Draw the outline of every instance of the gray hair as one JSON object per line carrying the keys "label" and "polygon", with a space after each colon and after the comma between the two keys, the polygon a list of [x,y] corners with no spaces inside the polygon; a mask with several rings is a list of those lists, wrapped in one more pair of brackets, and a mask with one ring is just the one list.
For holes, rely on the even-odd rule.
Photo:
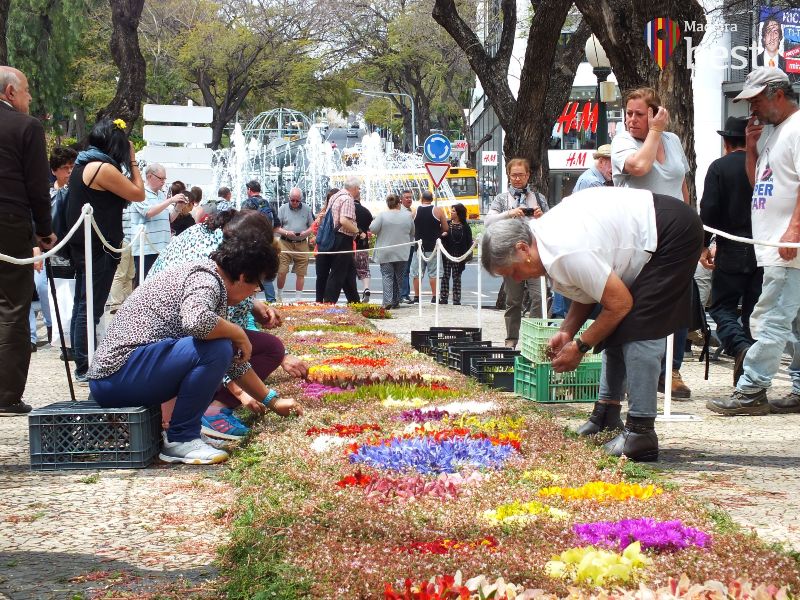
{"label": "gray hair", "polygon": [[356,188],[361,188],[362,182],[360,178],[356,176],[351,176],[346,179],[344,186],[345,189],[350,190]]}
{"label": "gray hair", "polygon": [[166,169],[159,163],[151,163],[146,166],[145,171],[145,176],[151,174],[164,173],[166,176]]}
{"label": "gray hair", "polygon": [[498,268],[505,268],[512,265],[517,243],[523,242],[529,245],[533,244],[533,235],[529,226],[522,219],[503,219],[488,226],[482,236],[481,261],[484,268],[488,273],[495,274]]}
{"label": "gray hair", "polygon": [[6,88],[10,85],[16,88],[20,88],[21,82],[14,68],[6,66],[0,66],[0,94],[5,94]]}
{"label": "gray hair", "polygon": [[794,90],[792,84],[787,81],[786,82],[780,81],[782,82],[771,82],[767,84],[763,95],[768,99],[774,98],[775,94],[778,90],[782,90],[787,100],[795,104],[798,104],[798,94]]}

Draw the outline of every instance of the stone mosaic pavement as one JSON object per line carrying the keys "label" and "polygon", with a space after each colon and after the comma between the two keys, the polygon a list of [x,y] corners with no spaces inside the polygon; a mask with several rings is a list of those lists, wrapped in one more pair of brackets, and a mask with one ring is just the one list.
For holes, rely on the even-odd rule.
{"label": "stone mosaic pavement", "polygon": [[[40,600],[103,598],[107,591],[129,591],[141,599],[157,591],[181,589],[178,597],[198,596],[215,576],[215,547],[226,540],[226,512],[234,493],[221,477],[226,467],[179,467],[159,465],[143,470],[35,472],[29,470],[27,419],[4,418],[0,420],[0,564],[0,600]],[[800,493],[800,415],[772,415],[764,417],[726,418],[713,415],[703,407],[707,398],[730,392],[731,360],[712,363],[710,381],[704,381],[702,365],[689,359],[681,372],[693,391],[693,400],[675,405],[675,410],[700,416],[698,422],[657,424],[662,444],[662,461],[656,466],[690,493],[728,512],[736,522],[766,538],[800,551],[800,509],[795,499]],[[38,407],[69,397],[59,351],[43,347],[33,357],[25,400]],[[421,321],[415,307],[397,309],[395,319],[375,322],[378,327],[409,338],[409,331],[433,325],[433,307],[426,303]],[[440,325],[476,325],[476,310],[471,307],[441,306]],[[505,335],[501,311],[483,310],[484,338],[501,343]],[[572,405],[549,408],[566,424],[579,424],[588,412],[588,405]],[[783,369],[772,393],[786,393],[790,387]],[[77,388],[84,399],[87,388]]]}

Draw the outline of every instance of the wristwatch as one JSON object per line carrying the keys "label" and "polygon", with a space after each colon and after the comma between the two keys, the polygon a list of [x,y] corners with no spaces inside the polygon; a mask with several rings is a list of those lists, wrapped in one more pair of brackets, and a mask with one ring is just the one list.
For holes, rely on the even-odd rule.
{"label": "wristwatch", "polygon": [[574,340],[580,353],[584,354],[590,351],[593,348],[588,344],[587,344],[579,337]]}

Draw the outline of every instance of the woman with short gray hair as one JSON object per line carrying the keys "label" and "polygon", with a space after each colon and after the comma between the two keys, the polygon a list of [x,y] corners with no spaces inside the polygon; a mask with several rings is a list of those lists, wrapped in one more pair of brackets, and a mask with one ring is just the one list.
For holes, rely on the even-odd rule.
{"label": "woman with short gray hair", "polygon": [[[577,431],[582,436],[623,426],[620,418],[621,400],[627,390],[629,409],[623,431],[603,447],[610,456],[627,455],[631,460],[650,461],[658,459],[658,440],[654,428],[657,406],[657,388],[665,337],[677,328],[689,325],[691,304],[687,295],[703,242],[703,227],[696,212],[680,200],[642,190],[598,187],[585,190],[567,198],[540,219],[526,223],[515,219],[501,221],[487,227],[482,243],[482,263],[489,272],[519,281],[548,274],[555,290],[573,301],[558,333],[549,340],[554,372],[574,371],[587,351],[603,351],[599,399],[588,422]],[[603,307],[596,320],[580,337],[575,337],[598,302]]]}

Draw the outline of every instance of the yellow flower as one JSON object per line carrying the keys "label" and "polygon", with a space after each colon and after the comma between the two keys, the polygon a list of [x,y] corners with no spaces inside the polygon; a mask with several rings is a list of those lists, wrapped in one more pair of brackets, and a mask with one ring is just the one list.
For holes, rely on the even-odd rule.
{"label": "yellow flower", "polygon": [[591,585],[602,585],[630,581],[637,571],[651,562],[641,551],[640,542],[635,542],[627,547],[621,555],[607,550],[599,550],[593,547],[579,547],[566,550],[545,565],[545,571],[551,578],[568,579],[576,583],[587,583]]}
{"label": "yellow flower", "polygon": [[391,408],[419,408],[427,405],[428,401],[418,397],[412,398],[402,398],[396,399],[391,396],[389,396],[380,402],[384,407]]}
{"label": "yellow flower", "polygon": [[623,501],[631,499],[645,500],[662,493],[663,490],[652,485],[642,486],[638,484],[632,484],[622,483],[616,484],[599,481],[594,481],[577,488],[564,488],[556,486],[544,488],[537,493],[541,496],[559,496],[566,500],[572,500]]}
{"label": "yellow flower", "polygon": [[524,471],[521,477],[522,481],[531,481],[539,483],[560,481],[562,477],[550,471],[543,469],[536,469]]}
{"label": "yellow flower", "polygon": [[127,127],[126,122],[122,119],[118,118],[113,121],[113,124],[118,128],[124,131]]}
{"label": "yellow flower", "polygon": [[484,518],[494,524],[508,524],[512,523],[523,524],[534,520],[540,515],[544,515],[554,520],[559,521],[567,520],[570,516],[568,512],[555,508],[546,505],[537,501],[533,501],[522,503],[518,501],[498,506],[495,510],[488,510],[483,513]]}

